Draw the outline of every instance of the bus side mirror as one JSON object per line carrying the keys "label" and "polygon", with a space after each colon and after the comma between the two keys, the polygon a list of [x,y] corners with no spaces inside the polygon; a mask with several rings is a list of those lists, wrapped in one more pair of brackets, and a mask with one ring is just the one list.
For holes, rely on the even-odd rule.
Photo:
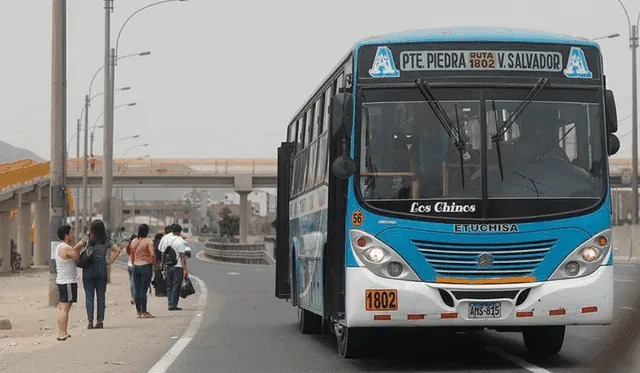
{"label": "bus side mirror", "polygon": [[340,179],[346,179],[355,173],[356,165],[354,160],[350,158],[349,151],[349,143],[351,136],[353,116],[353,95],[349,93],[341,92],[332,97],[330,107],[330,128],[333,139],[341,139],[341,148],[335,160],[333,161],[331,169],[334,175]]}
{"label": "bus side mirror", "polygon": [[620,147],[620,142],[617,136],[613,134],[609,133],[607,137],[607,151],[609,156],[613,155],[617,153]]}
{"label": "bus side mirror", "polygon": [[613,133],[617,132],[618,128],[618,124],[617,111],[614,94],[611,90],[606,90],[605,95],[605,103],[606,115],[605,115],[607,131],[609,133]]}

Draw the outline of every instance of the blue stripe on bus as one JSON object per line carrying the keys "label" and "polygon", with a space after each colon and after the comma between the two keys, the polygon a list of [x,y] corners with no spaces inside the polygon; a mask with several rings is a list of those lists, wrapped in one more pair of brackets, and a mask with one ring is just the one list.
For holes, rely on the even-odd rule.
{"label": "blue stripe on bus", "polygon": [[[572,250],[596,234],[610,227],[610,194],[599,209],[587,215],[562,219],[518,224],[519,233],[453,233],[453,224],[418,221],[387,217],[367,211],[357,202],[352,187],[349,193],[348,216],[357,209],[364,213],[364,223],[356,228],[366,231],[380,239],[398,252],[416,272],[423,281],[435,281],[436,277],[451,277],[473,279],[480,279],[490,277],[520,277],[533,275],[540,281],[547,279]],[[481,269],[476,265],[466,265],[468,261],[476,261],[476,257],[469,254],[464,254],[464,250],[473,251],[494,252],[494,264],[486,269],[493,270],[501,269],[503,273],[491,274],[477,273]],[[515,258],[509,251],[517,251],[521,253],[520,258],[529,262],[521,264],[497,263],[499,259],[506,262]],[[349,246],[347,246],[347,266],[354,267],[358,266]],[[510,243],[511,250],[504,249],[499,246],[478,246],[491,243],[500,244]],[[462,274],[446,273],[454,268],[471,272]],[[379,220],[394,221],[396,224],[380,224]],[[355,228],[347,218],[347,231]],[[442,263],[441,258],[448,258],[451,263]],[[611,258],[605,265],[613,265]],[[533,259],[543,259],[535,264]],[[456,244],[465,244],[458,248]],[[350,244],[347,237],[346,245]],[[437,274],[436,269],[442,271]]]}

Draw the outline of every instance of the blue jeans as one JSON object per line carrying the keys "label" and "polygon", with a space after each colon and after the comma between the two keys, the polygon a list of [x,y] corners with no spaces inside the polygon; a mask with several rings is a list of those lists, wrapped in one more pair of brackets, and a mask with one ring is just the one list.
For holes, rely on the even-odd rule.
{"label": "blue jeans", "polygon": [[97,297],[97,321],[100,322],[104,321],[104,317],[106,304],[106,290],[108,278],[106,266],[95,265],[87,268],[83,271],[83,284],[85,292],[86,302],[86,308],[88,321],[92,322],[94,318],[94,295]]}
{"label": "blue jeans", "polygon": [[133,274],[133,266],[128,266],[129,282],[130,282],[129,285],[131,297],[131,300],[135,300],[135,290]]}
{"label": "blue jeans", "polygon": [[152,264],[147,264],[143,265],[138,265],[133,267],[133,276],[135,288],[135,303],[138,314],[147,313],[147,291],[149,288],[151,282],[152,270],[153,272]]}
{"label": "blue jeans", "polygon": [[167,285],[167,289],[168,309],[175,309],[178,305],[181,284],[183,279],[183,267],[168,267],[167,270],[167,280],[166,278]]}

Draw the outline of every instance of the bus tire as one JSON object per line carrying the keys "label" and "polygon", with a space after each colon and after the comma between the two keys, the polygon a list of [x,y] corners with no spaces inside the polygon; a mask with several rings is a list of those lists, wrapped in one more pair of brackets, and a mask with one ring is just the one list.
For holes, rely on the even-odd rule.
{"label": "bus tire", "polygon": [[561,349],[563,345],[565,334],[565,326],[540,326],[528,328],[523,331],[523,339],[528,352],[534,355],[545,356],[556,355]]}
{"label": "bus tire", "polygon": [[298,307],[298,319],[299,329],[302,334],[318,334],[322,332],[322,317],[300,307]]}
{"label": "bus tire", "polygon": [[343,358],[352,359],[363,357],[367,347],[366,343],[367,343],[366,337],[367,331],[365,328],[349,328],[345,326],[341,326],[336,332],[336,336],[338,352]]}

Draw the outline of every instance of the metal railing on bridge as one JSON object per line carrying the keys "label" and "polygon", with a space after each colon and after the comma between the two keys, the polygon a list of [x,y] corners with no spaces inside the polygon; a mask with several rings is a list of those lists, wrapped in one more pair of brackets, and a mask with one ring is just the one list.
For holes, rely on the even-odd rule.
{"label": "metal railing on bridge", "polygon": [[[143,159],[133,158],[129,159],[114,159],[113,166],[113,176],[197,176],[220,175],[277,175],[277,159],[265,158],[256,158],[252,159],[242,158],[237,159],[225,158],[215,158],[211,159],[195,158],[156,159],[150,158]],[[68,175],[74,177],[82,176],[84,163],[84,159],[68,159]],[[104,165],[103,160],[99,158],[89,158],[88,174],[93,176],[102,174]]]}
{"label": "metal railing on bridge", "polygon": [[50,167],[49,162],[37,163],[31,160],[21,160],[13,162],[0,164],[0,191],[6,191],[20,187],[29,183],[34,183],[40,180],[46,180],[50,174]]}

